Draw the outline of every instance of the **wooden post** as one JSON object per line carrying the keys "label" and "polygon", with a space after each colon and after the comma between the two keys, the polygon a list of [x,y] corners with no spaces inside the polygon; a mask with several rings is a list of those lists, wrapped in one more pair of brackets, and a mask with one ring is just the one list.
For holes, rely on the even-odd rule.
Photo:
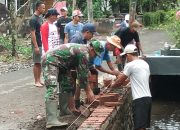
{"label": "wooden post", "polygon": [[130,0],[129,9],[129,16],[130,14],[129,22],[130,26],[131,24],[135,19],[136,11],[136,6],[137,0]]}
{"label": "wooden post", "polygon": [[88,22],[94,23],[93,22],[93,7],[92,0],[87,0],[87,4],[88,16]]}

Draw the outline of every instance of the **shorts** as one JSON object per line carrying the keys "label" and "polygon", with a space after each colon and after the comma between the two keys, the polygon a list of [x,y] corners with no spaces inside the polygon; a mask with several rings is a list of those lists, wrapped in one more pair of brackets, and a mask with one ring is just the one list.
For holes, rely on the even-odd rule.
{"label": "shorts", "polygon": [[40,53],[41,54],[36,54],[34,50],[34,46],[32,44],[32,58],[34,63],[41,63],[42,49],[42,47],[39,47]]}
{"label": "shorts", "polygon": [[64,39],[60,39],[60,45],[63,44],[64,44]]}
{"label": "shorts", "polygon": [[133,118],[134,126],[134,130],[142,128],[148,128],[150,127],[151,111],[152,100],[151,97],[144,97],[137,99],[133,100],[132,105]]}

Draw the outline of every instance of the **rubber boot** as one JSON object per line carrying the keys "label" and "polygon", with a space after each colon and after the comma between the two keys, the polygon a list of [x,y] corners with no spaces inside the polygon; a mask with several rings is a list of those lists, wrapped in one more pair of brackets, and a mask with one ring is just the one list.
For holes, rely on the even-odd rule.
{"label": "rubber boot", "polygon": [[71,93],[59,93],[59,108],[60,112],[59,115],[62,116],[67,115],[71,115],[72,113],[68,107],[69,97],[70,99]]}
{"label": "rubber boot", "polygon": [[63,127],[68,125],[68,123],[62,122],[60,122],[57,118],[57,107],[58,105],[56,100],[49,100],[45,102],[46,108],[46,120],[47,120],[46,124],[46,128],[59,127]]}

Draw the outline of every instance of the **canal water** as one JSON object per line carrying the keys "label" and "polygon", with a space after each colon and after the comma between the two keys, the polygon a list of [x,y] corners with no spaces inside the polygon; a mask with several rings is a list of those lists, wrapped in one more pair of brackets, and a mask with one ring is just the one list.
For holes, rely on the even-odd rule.
{"label": "canal water", "polygon": [[155,100],[157,101],[153,101],[152,113],[151,120],[152,118],[151,123],[151,130],[180,130],[180,102],[176,101],[171,101],[159,100]]}
{"label": "canal water", "polygon": [[180,84],[179,86],[180,77],[178,76],[153,76],[155,77],[151,77],[153,83],[151,85],[152,92],[153,96],[153,100],[151,116],[151,126],[150,130],[180,130]]}

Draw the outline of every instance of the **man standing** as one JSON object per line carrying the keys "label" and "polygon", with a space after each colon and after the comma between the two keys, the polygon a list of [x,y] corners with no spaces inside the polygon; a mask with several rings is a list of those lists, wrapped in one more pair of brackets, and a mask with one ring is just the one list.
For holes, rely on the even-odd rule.
{"label": "man standing", "polygon": [[38,87],[42,87],[43,85],[43,84],[40,79],[41,75],[41,61],[42,49],[42,45],[40,31],[41,24],[43,23],[43,19],[39,16],[45,11],[45,4],[43,2],[39,1],[38,1],[35,6],[35,11],[30,20],[29,25],[30,23],[31,35],[32,51],[33,55],[33,59],[34,65],[33,70],[35,82],[35,86]]}
{"label": "man standing", "polygon": [[83,15],[80,10],[74,10],[72,14],[73,20],[67,24],[66,25],[64,30],[65,36],[64,44],[65,43],[71,42],[70,41],[73,35],[77,33],[77,32],[81,32],[83,27],[83,25],[84,24],[80,23],[80,20]]}
{"label": "man standing", "polygon": [[47,20],[47,21],[43,23],[40,30],[41,30],[41,35],[43,47],[42,50],[42,54],[43,54],[49,50],[54,49],[52,48],[56,48],[60,45],[59,38],[58,30],[55,24],[54,23],[57,19],[57,15],[59,15],[59,14],[56,9],[52,8],[48,9],[48,10],[45,16],[45,17]]}
{"label": "man standing", "polygon": [[134,129],[137,130],[145,130],[150,127],[150,123],[151,107],[151,95],[149,85],[149,78],[150,74],[149,65],[143,60],[138,58],[138,50],[136,46],[131,44],[130,44],[126,46],[124,52],[120,55],[125,55],[127,59],[128,63],[125,65],[124,69],[117,79],[111,86],[112,88],[121,86],[128,78],[130,79],[132,92],[133,100],[133,115]]}
{"label": "man standing", "polygon": [[61,16],[60,17],[57,21],[56,25],[58,28],[58,29],[60,36],[60,44],[64,44],[65,35],[64,30],[66,24],[72,21],[72,19],[67,16],[68,12],[68,9],[66,7],[62,7],[60,10],[61,14],[60,13]]}
{"label": "man standing", "polygon": [[44,78],[45,80],[45,84],[47,89],[45,97],[46,99],[45,103],[46,107],[47,119],[46,128],[49,128],[57,126],[63,126],[67,125],[67,123],[59,122],[57,119],[57,109],[56,90],[58,84],[57,81],[59,81],[60,89],[60,93],[59,98],[60,102],[60,113],[65,115],[69,114],[68,108],[68,104],[69,98],[72,94],[75,88],[74,87],[72,81],[73,83],[73,78],[71,73],[71,69],[75,69],[78,73],[77,74],[77,80],[80,87],[81,88],[85,89],[87,96],[88,101],[91,102],[94,100],[94,96],[91,89],[90,88],[87,83],[88,71],[89,71],[88,66],[89,60],[97,55],[99,55],[103,50],[99,41],[93,41],[88,45],[84,45],[71,43],[60,45],[60,47],[56,49],[48,51],[44,56],[42,59],[43,73]]}

